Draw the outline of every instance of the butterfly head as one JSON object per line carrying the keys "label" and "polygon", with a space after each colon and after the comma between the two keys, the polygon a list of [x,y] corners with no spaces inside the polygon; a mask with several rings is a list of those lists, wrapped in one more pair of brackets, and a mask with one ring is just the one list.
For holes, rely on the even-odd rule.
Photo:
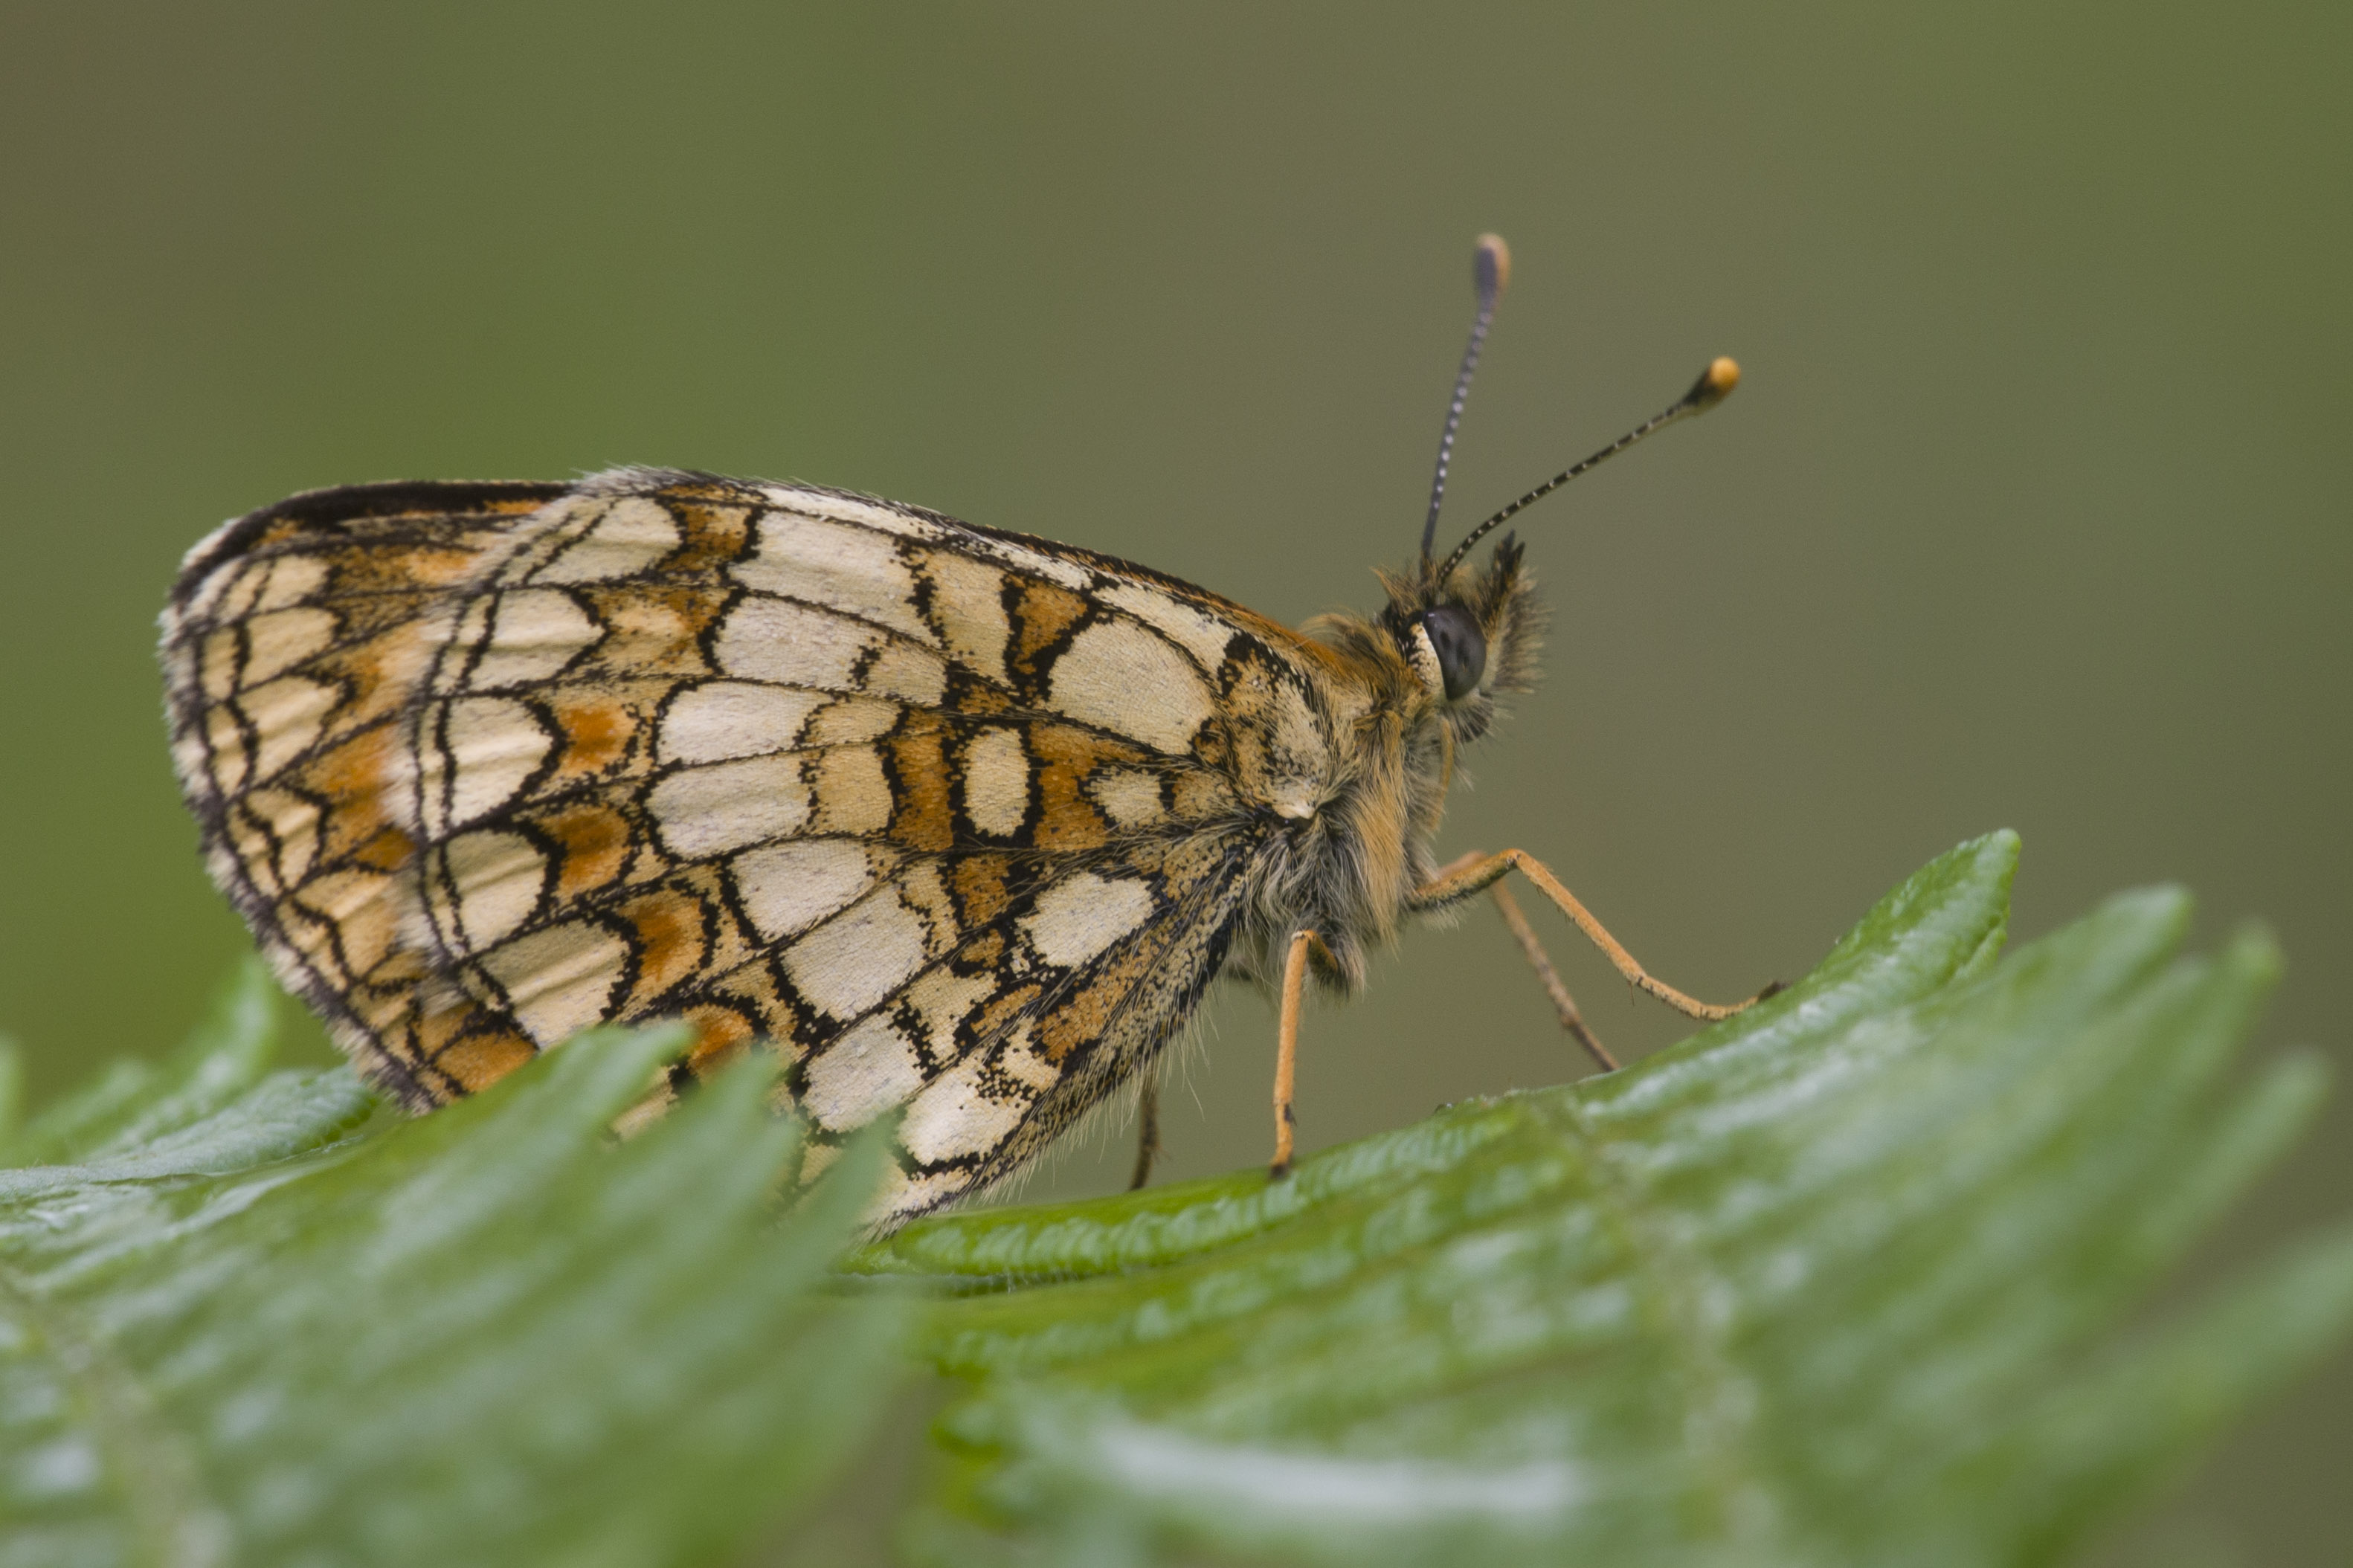
{"label": "butterfly head", "polygon": [[1532,689],[1543,616],[1531,576],[1523,564],[1524,546],[1507,534],[1484,565],[1461,564],[1441,578],[1428,563],[1411,575],[1383,574],[1389,604],[1381,617],[1383,628],[1434,710],[1444,713],[1458,740],[1474,739],[1492,722],[1495,694]]}

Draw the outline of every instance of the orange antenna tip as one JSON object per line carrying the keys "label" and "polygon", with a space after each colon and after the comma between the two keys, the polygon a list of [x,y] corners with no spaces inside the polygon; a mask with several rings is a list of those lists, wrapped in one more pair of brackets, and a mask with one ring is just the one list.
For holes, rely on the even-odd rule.
{"label": "orange antenna tip", "polygon": [[1736,362],[1726,356],[1719,356],[1711,361],[1694,387],[1690,399],[1697,406],[1709,406],[1728,395],[1738,384],[1741,372]]}
{"label": "orange antenna tip", "polygon": [[1474,247],[1474,284],[1482,299],[1500,294],[1509,285],[1511,260],[1508,246],[1500,236],[1488,232],[1479,237]]}

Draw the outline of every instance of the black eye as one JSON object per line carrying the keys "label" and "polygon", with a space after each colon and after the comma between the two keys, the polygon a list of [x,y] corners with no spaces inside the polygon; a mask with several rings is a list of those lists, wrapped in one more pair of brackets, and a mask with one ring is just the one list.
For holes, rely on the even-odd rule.
{"label": "black eye", "polygon": [[1448,700],[1459,700],[1476,687],[1484,670],[1487,646],[1477,623],[1467,609],[1449,604],[1425,612],[1419,621],[1437,655]]}

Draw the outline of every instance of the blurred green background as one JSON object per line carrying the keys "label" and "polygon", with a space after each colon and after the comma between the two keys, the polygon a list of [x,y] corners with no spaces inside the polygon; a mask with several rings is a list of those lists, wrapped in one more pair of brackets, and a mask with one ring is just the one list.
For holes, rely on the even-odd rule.
{"label": "blurred green background", "polygon": [[[1966,835],[2008,824],[2026,836],[2016,930],[2034,935],[2124,885],[2178,879],[2201,894],[2207,939],[2248,918],[2274,925],[2294,965],[2269,1034],[2347,1054],[2337,977],[2353,940],[2345,426],[2353,407],[2353,12],[2342,6],[1568,7],[164,5],[89,4],[0,11],[0,1026],[29,1045],[37,1095],[117,1053],[167,1046],[246,942],[198,868],[159,725],[152,621],[180,552],[221,520],[303,488],[389,477],[557,477],[633,460],[850,486],[1141,560],[1287,619],[1374,598],[1368,566],[1409,552],[1467,307],[1471,237],[1504,232],[1517,268],[1459,450],[1451,531],[1660,405],[1719,351],[1748,373],[1726,408],[1548,501],[1525,530],[1557,613],[1545,689],[1470,761],[1445,844],[1535,851],[1665,978],[1712,997],[1801,973],[1892,882]],[[1354,1010],[1310,1015],[1300,1111],[1310,1148],[1577,1068],[1490,910],[1410,937]],[[2353,1535],[2353,1362],[2341,1361],[2251,1428],[2122,1547],[2118,1562],[2339,1563]],[[1263,1158],[1271,1010],[1243,992],[1211,1005],[1188,1083],[1166,1108],[1174,1176]],[[2242,1215],[2210,1264],[2353,1206],[2353,1098]],[[1682,1032],[1564,936],[1556,950],[1605,1038],[1639,1052]],[[1067,1156],[1032,1193],[1113,1186],[1128,1155],[1116,1136]]]}

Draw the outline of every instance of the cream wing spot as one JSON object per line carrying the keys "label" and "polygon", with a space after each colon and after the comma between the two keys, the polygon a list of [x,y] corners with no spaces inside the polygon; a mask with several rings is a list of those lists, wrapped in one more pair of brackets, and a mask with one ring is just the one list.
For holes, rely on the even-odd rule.
{"label": "cream wing spot", "polygon": [[1084,871],[1053,884],[1039,896],[1033,912],[1020,921],[1041,959],[1061,968],[1082,965],[1145,923],[1154,910],[1155,900],[1149,885],[1134,879],[1109,879]]}
{"label": "cream wing spot", "polygon": [[1185,753],[1196,731],[1214,711],[1210,691],[1187,658],[1168,643],[1133,621],[1114,620],[1096,624],[1082,630],[1052,666],[1050,689],[1052,705],[1070,717],[1137,740],[1170,754]]}
{"label": "cream wing spot", "polygon": [[241,678],[244,684],[259,684],[328,649],[340,627],[337,616],[323,608],[295,606],[261,614],[244,623],[247,648]]}
{"label": "cream wing spot", "polygon": [[933,584],[930,612],[941,628],[941,637],[952,659],[987,680],[1002,684],[1009,679],[1005,656],[1011,631],[1004,605],[1004,574],[985,563],[945,552],[931,552],[925,557],[923,571]]}
{"label": "cream wing spot", "polygon": [[1166,817],[1160,777],[1147,771],[1131,768],[1104,768],[1089,782],[1089,792],[1114,824],[1123,828],[1134,828],[1161,823]]}
{"label": "cream wing spot", "polygon": [[841,839],[791,840],[746,851],[734,858],[730,868],[738,900],[763,939],[772,942],[786,940],[836,913],[867,892],[891,862],[876,867],[863,846]]}
{"label": "cream wing spot", "polygon": [[490,608],[490,638],[470,671],[470,684],[475,690],[549,680],[603,635],[600,626],[567,595],[554,589],[531,589],[500,594]]}
{"label": "cream wing spot", "polygon": [[866,1124],[879,1115],[904,1102],[925,1081],[914,1042],[885,1017],[869,1017],[808,1062],[801,1107],[829,1131],[846,1131]]}
{"label": "cream wing spot", "polygon": [[979,832],[1008,838],[1019,833],[1026,819],[1029,803],[1031,771],[1019,731],[1008,727],[989,727],[977,731],[967,744],[965,756],[964,792],[965,813]]}
{"label": "cream wing spot", "polygon": [[496,944],[515,931],[533,911],[545,887],[547,864],[545,857],[526,837],[497,830],[459,835],[437,851],[438,877],[435,879],[435,894],[448,893],[456,902],[456,945],[475,952]]}
{"label": "cream wing spot", "polygon": [[818,608],[765,596],[748,596],[728,615],[716,639],[715,653],[722,669],[738,679],[837,691],[851,689],[853,669],[881,635]]}
{"label": "cream wing spot", "polygon": [[797,989],[812,1004],[838,1018],[848,1019],[865,1014],[907,981],[928,959],[927,931],[921,915],[900,900],[895,889],[885,887],[794,943],[785,955],[784,964]]}
{"label": "cream wing spot", "polygon": [[657,752],[663,762],[710,763],[791,750],[808,717],[828,700],[820,693],[742,681],[712,681],[686,689],[671,700],[661,720]]}
{"label": "cream wing spot", "polygon": [[997,1097],[983,1082],[990,1053],[975,1053],[914,1093],[899,1128],[900,1142],[917,1161],[929,1165],[987,1152],[1009,1136],[1034,1103],[1034,1092]]}
{"label": "cream wing spot", "polygon": [[791,511],[765,513],[758,522],[755,552],[733,568],[735,578],[756,591],[807,600],[876,622],[930,644],[937,638],[914,608],[914,577],[892,537],[867,528]]}
{"label": "cream wing spot", "polygon": [[647,796],[664,846],[681,858],[699,859],[766,840],[785,837],[799,830],[808,820],[811,794],[802,776],[803,760],[789,753],[684,769],[661,780]]}
{"label": "cream wing spot", "polygon": [[658,502],[641,495],[613,500],[586,531],[546,563],[529,574],[533,581],[543,584],[569,584],[605,582],[639,573],[679,547],[681,541],[677,523]]}
{"label": "cream wing spot", "polygon": [[581,1030],[605,1020],[629,950],[619,935],[586,921],[573,921],[530,933],[489,952],[479,960],[481,969],[498,984],[522,1030],[543,1047],[554,1047]]}
{"label": "cream wing spot", "polygon": [[446,829],[475,821],[504,806],[541,766],[554,743],[528,704],[509,697],[470,697],[445,704],[436,737],[438,742],[427,753],[424,772],[428,802],[441,795],[446,784],[447,818],[437,826]]}
{"label": "cream wing spot", "polygon": [[335,686],[290,675],[253,688],[237,700],[237,706],[259,737],[251,767],[256,777],[269,778],[320,740],[326,719],[340,698]]}

